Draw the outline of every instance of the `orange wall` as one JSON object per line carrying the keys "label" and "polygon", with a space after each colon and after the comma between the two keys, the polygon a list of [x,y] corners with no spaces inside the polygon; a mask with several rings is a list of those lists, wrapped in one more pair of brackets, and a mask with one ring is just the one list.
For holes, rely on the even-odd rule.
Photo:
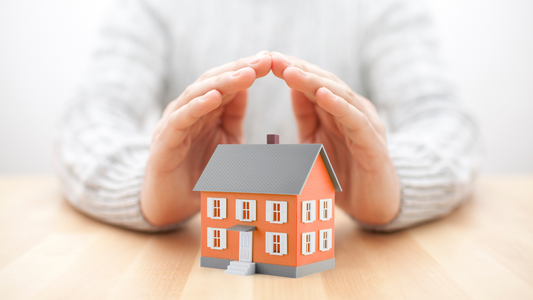
{"label": "orange wall", "polygon": [[[319,206],[319,199],[332,199],[332,206],[335,207],[335,188],[331,181],[322,157],[319,155],[312,170],[301,194],[297,196],[297,218],[298,216],[297,229],[298,234],[296,240],[299,247],[297,257],[297,266],[300,266],[328,259],[334,258],[334,226],[335,210],[333,210],[331,219],[327,221],[321,221],[318,216],[320,211]],[[316,200],[316,220],[311,223],[305,223],[301,222],[302,214],[302,201],[307,201],[310,200]],[[301,234],[307,232],[311,232],[315,231],[315,252],[310,255],[303,255],[301,252]],[[332,228],[333,237],[331,249],[323,252],[319,250],[319,230]]]}
{"label": "orange wall", "polygon": [[[205,257],[221,258],[235,260],[239,260],[239,232],[233,231],[227,231],[227,248],[223,250],[215,250],[207,247],[207,227],[226,228],[239,224],[258,227],[253,234],[253,262],[292,266],[299,266],[327,259],[334,258],[334,247],[328,251],[324,252],[319,251],[319,238],[318,231],[322,229],[334,228],[335,211],[329,221],[320,221],[318,217],[319,211],[319,200],[331,198],[334,206],[335,191],[321,156],[319,155],[300,196],[284,195],[214,192],[201,192],[201,255]],[[278,232],[287,233],[287,255],[277,256],[266,253],[265,244],[265,232]],[[287,224],[273,224],[266,221],[266,200],[281,201],[287,201]],[[256,200],[256,221],[250,222],[242,222],[236,219],[235,204],[237,199],[243,199]],[[207,217],[207,197],[218,197],[227,199],[226,210],[227,214],[225,219],[219,220]],[[307,224],[301,222],[301,202],[306,200],[316,200],[316,221]],[[316,231],[315,253],[305,256],[301,254],[301,233]]]}
{"label": "orange wall", "polygon": [[[292,195],[252,194],[241,193],[201,192],[201,255],[207,257],[230,259],[235,260],[239,260],[239,232],[233,231],[227,231],[227,248],[223,250],[215,250],[207,247],[207,227],[226,228],[239,224],[258,227],[253,234],[253,252],[252,261],[255,262],[273,264],[291,266],[296,266],[296,254],[297,249],[295,239],[296,235],[296,217],[294,212],[296,211],[296,196]],[[266,253],[265,238],[265,232],[276,232],[287,233],[287,255],[280,256],[272,255]],[[281,224],[273,224],[266,221],[266,200],[287,201],[287,223]],[[256,221],[250,222],[240,221],[236,219],[236,209],[235,207],[236,199],[243,199],[256,200]],[[227,215],[226,219],[218,220],[207,217],[207,197],[219,197],[227,199]]]}

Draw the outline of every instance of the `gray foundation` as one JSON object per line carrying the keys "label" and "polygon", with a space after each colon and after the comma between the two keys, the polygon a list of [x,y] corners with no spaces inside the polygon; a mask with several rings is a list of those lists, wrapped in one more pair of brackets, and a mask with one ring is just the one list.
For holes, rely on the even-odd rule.
{"label": "gray foundation", "polygon": [[[297,278],[328,270],[335,268],[335,258],[302,266],[298,267],[283,266],[279,265],[260,263],[256,263],[256,267],[255,274],[261,274],[277,276],[293,278]],[[200,264],[201,267],[206,267],[226,270],[232,260],[206,257],[201,257]]]}

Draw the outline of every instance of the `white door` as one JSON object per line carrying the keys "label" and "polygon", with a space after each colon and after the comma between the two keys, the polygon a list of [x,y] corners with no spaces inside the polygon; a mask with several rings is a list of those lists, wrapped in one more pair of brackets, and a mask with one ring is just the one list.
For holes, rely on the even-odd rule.
{"label": "white door", "polygon": [[252,242],[253,232],[246,232],[242,231],[240,232],[239,255],[239,261],[250,262],[252,261]]}

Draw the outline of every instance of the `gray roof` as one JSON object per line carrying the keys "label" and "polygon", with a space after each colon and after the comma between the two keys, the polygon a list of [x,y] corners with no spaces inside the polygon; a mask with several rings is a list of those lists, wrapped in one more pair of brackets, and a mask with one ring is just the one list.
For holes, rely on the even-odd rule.
{"label": "gray roof", "polygon": [[342,190],[324,149],[321,144],[269,144],[225,145],[220,144],[216,149],[193,190],[200,191],[275,194],[297,195],[301,193],[318,155],[321,155],[336,191]]}

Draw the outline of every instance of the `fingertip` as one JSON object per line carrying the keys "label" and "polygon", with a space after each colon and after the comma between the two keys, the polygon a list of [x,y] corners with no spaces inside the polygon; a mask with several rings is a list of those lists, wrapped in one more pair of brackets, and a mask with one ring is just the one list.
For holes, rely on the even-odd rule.
{"label": "fingertip", "polygon": [[322,87],[318,89],[315,94],[318,102],[318,99],[329,99],[334,100],[337,96],[332,93],[329,89],[325,87]]}
{"label": "fingertip", "polygon": [[256,70],[254,68],[250,67],[245,67],[241,69],[238,71],[242,71],[244,76],[250,76],[250,75],[255,77],[256,73]]}
{"label": "fingertip", "polygon": [[271,53],[272,57],[272,70],[275,76],[279,78],[283,78],[284,72],[287,68],[293,65],[292,61],[282,54],[278,52],[273,52]]}
{"label": "fingertip", "polygon": [[246,67],[240,70],[244,73],[242,73],[242,77],[244,85],[246,88],[250,87],[258,76],[257,77],[257,73],[255,69],[250,67]]}
{"label": "fingertip", "polygon": [[303,84],[305,84],[301,81],[307,77],[307,73],[306,73],[298,68],[294,67],[287,67],[283,72],[282,78],[285,80],[288,86],[294,89],[300,90],[299,87],[302,88]]}
{"label": "fingertip", "polygon": [[[202,96],[197,98],[195,102],[199,104],[198,108],[193,110],[197,111],[200,115],[203,115],[213,110],[219,106],[222,102],[222,97],[221,93],[217,90],[213,89]],[[197,106],[193,104],[192,104],[192,106]]]}
{"label": "fingertip", "polygon": [[203,98],[207,99],[212,97],[215,98],[220,98],[220,99],[222,98],[221,93],[216,89],[214,89],[210,91],[205,94]]}
{"label": "fingertip", "polygon": [[253,67],[254,70],[256,74],[256,78],[260,78],[266,76],[270,72],[272,65],[272,58],[269,53],[265,53],[260,56],[260,60]]}
{"label": "fingertip", "polygon": [[[236,71],[230,72],[228,74],[230,79],[232,83],[238,90],[248,88],[252,85],[256,78],[256,72],[254,68],[249,67],[245,67]],[[228,91],[224,91],[225,94]]]}
{"label": "fingertip", "polygon": [[332,93],[329,89],[325,87],[322,87],[317,90],[315,94],[317,103],[318,105],[327,111],[331,113],[339,98],[339,97]]}

